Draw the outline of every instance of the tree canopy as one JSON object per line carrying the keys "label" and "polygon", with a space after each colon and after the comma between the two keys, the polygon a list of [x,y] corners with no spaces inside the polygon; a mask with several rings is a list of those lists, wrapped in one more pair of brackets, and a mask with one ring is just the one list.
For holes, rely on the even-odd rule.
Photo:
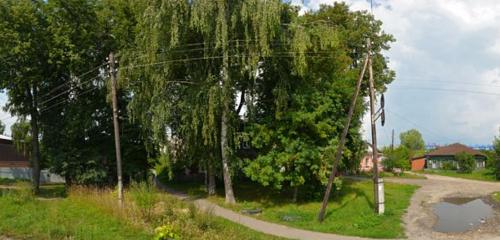
{"label": "tree canopy", "polygon": [[[119,103],[125,173],[131,178],[143,177],[154,164],[173,178],[182,167],[207,172],[209,187],[214,192],[217,177],[223,180],[228,204],[234,202],[233,181],[245,178],[279,189],[306,186],[323,186],[345,119],[364,55],[367,51],[366,39],[370,38],[377,92],[383,92],[395,76],[383,52],[395,38],[382,31],[382,23],[365,11],[351,11],[345,3],[337,3],[300,16],[298,8],[280,0],[138,0],[27,1],[0,0],[0,39],[4,44],[0,48],[0,88],[5,89],[9,98],[7,109],[24,120],[15,126],[19,133],[29,128],[33,162],[63,175],[69,183],[103,185],[113,184],[115,176],[111,110],[109,102],[109,80],[105,59],[110,51],[118,55]],[[360,128],[367,105],[359,100],[349,134],[341,165],[342,171],[356,171],[364,148]],[[410,131],[403,139],[410,149],[423,149],[423,141]],[[367,96],[367,81],[364,82],[361,95]]]}
{"label": "tree canopy", "polygon": [[425,146],[425,143],[420,132],[416,129],[411,129],[409,130],[401,133],[400,136],[400,144],[404,146],[410,150],[414,152],[424,150]]}

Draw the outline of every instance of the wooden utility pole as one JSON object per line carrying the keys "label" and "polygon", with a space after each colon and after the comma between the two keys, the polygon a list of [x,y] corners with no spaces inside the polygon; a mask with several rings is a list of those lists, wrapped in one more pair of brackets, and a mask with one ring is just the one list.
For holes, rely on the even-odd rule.
{"label": "wooden utility pole", "polygon": [[111,81],[112,99],[113,116],[114,132],[115,143],[116,161],[117,167],[118,189],[118,199],[121,207],[123,205],[124,198],[123,193],[122,166],[121,152],[120,139],[119,127],[118,114],[117,91],[117,85],[115,63],[114,54],[111,52],[109,55],[109,64]]}
{"label": "wooden utility pole", "polygon": [[394,150],[394,129],[392,129],[391,145],[391,150]]}
{"label": "wooden utility pole", "polygon": [[373,168],[374,194],[375,212],[379,214],[384,214],[384,190],[383,179],[379,178],[378,159],[377,141],[376,130],[376,126],[377,114],[375,108],[375,90],[374,83],[372,66],[371,49],[371,44],[369,43],[368,65],[369,73],[369,82],[370,104],[371,122],[372,144],[372,154]]}
{"label": "wooden utility pole", "polygon": [[342,156],[343,150],[345,144],[346,138],[352,118],[356,104],[357,99],[360,91],[361,83],[364,77],[365,71],[367,67],[369,56],[367,55],[365,59],[364,64],[357,82],[356,89],[351,101],[351,103],[346,121],[336,153],[335,158],[329,178],[327,186],[320,211],[318,217],[318,221],[322,222],[323,221],[331,191],[334,179],[337,172],[338,164]]}

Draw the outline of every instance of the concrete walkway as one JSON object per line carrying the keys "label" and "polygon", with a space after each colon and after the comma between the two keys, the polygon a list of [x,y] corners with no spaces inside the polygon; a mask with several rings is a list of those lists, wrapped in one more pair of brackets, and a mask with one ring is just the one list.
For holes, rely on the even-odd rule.
{"label": "concrete walkway", "polygon": [[[242,225],[259,232],[284,238],[306,240],[366,240],[370,238],[355,237],[333,234],[316,232],[294,228],[274,223],[267,222],[232,211],[221,207],[205,199],[198,199],[193,202],[198,209],[209,212],[217,216],[224,218],[228,220]],[[189,200],[189,195],[170,189],[156,180],[155,181],[158,187],[181,200]]]}
{"label": "concrete walkway", "polygon": [[[432,228],[436,220],[436,216],[432,213],[432,205],[440,201],[446,197],[477,197],[484,196],[496,191],[500,191],[500,183],[470,180],[455,178],[433,175],[425,175],[427,179],[385,178],[385,181],[406,184],[412,184],[421,186],[412,197],[411,202],[406,214],[402,217],[405,227],[405,232],[408,238],[417,240],[426,239],[477,239],[500,240],[500,228],[497,221],[500,217],[500,214],[480,228],[468,232],[456,234],[450,234],[434,232]],[[204,199],[199,199],[194,201],[195,205],[200,209],[210,212],[215,215],[245,226],[256,231],[276,236],[292,239],[317,240],[358,240],[370,238],[355,237],[309,231],[268,222],[249,217],[221,207]],[[188,195],[170,189],[156,181],[158,187],[180,199],[185,200],[189,199]]]}

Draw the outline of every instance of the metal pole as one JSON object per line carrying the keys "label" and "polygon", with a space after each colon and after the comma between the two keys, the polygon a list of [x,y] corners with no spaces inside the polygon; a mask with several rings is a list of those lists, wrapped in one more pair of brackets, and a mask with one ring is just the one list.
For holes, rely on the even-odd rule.
{"label": "metal pole", "polygon": [[109,63],[111,80],[112,100],[113,115],[114,133],[115,142],[116,160],[117,167],[118,189],[118,199],[121,207],[123,203],[124,198],[123,193],[122,167],[121,151],[120,140],[119,126],[118,117],[118,110],[117,89],[116,91],[117,86],[115,65],[114,54],[110,52],[109,57]]}
{"label": "metal pole", "polygon": [[322,222],[323,221],[331,191],[332,186],[337,170],[338,164],[343,152],[343,148],[345,144],[346,138],[352,118],[357,99],[360,91],[361,83],[363,79],[368,62],[368,54],[365,59],[363,67],[357,83],[355,92],[352,98],[351,103],[349,110],[348,115],[341,137],[339,145],[338,145],[335,158],[329,178],[327,186],[320,211],[318,217],[318,221]]}

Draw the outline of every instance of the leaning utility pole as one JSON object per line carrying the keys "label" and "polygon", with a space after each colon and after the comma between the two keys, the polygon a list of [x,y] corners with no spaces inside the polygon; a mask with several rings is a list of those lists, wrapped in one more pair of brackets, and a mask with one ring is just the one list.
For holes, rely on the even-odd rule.
{"label": "leaning utility pole", "polygon": [[343,150],[345,144],[346,138],[352,118],[356,104],[357,99],[360,91],[361,83],[364,77],[365,72],[369,59],[369,55],[367,55],[365,59],[364,64],[357,82],[356,89],[351,101],[351,103],[346,121],[341,137],[339,145],[338,145],[335,158],[329,178],[327,186],[320,211],[318,217],[318,221],[322,222],[323,221],[331,191],[333,182],[336,174],[339,162],[342,156]]}
{"label": "leaning utility pole", "polygon": [[123,205],[124,198],[123,195],[122,167],[121,153],[120,138],[118,116],[117,89],[116,91],[117,85],[116,74],[114,54],[111,52],[108,59],[109,63],[111,81],[112,99],[113,116],[114,132],[115,143],[116,161],[117,167],[118,189],[118,199],[121,207]]}
{"label": "leaning utility pole", "polygon": [[[379,111],[376,112],[375,107],[375,91],[372,66],[371,47],[370,42],[368,47],[369,51],[368,56],[369,83],[370,105],[371,126],[372,140],[372,154],[373,168],[374,194],[375,212],[378,214],[384,214],[384,188],[383,179],[379,178],[378,159],[377,141],[376,130],[376,121],[380,115],[377,116]],[[381,109],[383,115],[383,106]]]}

